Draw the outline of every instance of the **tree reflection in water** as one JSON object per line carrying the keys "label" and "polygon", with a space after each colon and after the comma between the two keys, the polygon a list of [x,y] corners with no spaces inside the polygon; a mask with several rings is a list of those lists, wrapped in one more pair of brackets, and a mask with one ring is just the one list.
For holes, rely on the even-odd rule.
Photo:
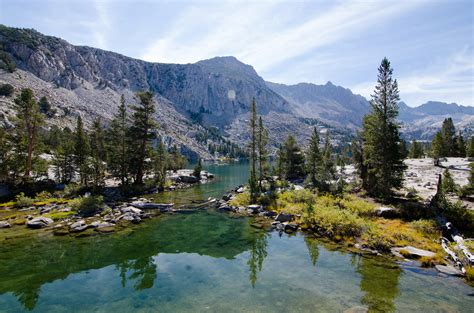
{"label": "tree reflection in water", "polygon": [[258,233],[253,242],[250,251],[250,255],[247,263],[249,267],[249,279],[253,288],[255,286],[257,279],[257,272],[262,271],[263,262],[267,254],[267,233]]}
{"label": "tree reflection in water", "polygon": [[386,260],[384,262],[378,261],[374,258],[360,256],[356,266],[357,272],[361,275],[360,288],[365,294],[362,299],[362,303],[368,306],[368,312],[394,312],[395,308],[394,301],[398,294],[398,288],[399,278],[402,271],[399,266]]}
{"label": "tree reflection in water", "polygon": [[[119,269],[121,279],[122,287],[126,287],[126,281],[137,280],[133,288],[138,291],[140,290],[152,288],[155,280],[157,276],[157,270],[154,261],[153,257],[149,257],[144,257],[134,260],[129,260],[121,263],[117,265],[118,271]],[[127,278],[127,273],[131,271],[130,275]]]}
{"label": "tree reflection in water", "polygon": [[304,240],[306,244],[311,261],[314,267],[316,265],[319,255],[319,248],[317,240],[314,239],[309,236],[305,236]]}

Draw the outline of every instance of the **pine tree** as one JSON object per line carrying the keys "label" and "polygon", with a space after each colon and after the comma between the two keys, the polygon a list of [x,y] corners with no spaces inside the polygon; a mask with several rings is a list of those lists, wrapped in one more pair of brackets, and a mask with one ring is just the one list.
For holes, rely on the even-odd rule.
{"label": "pine tree", "polygon": [[196,166],[195,165],[193,172],[193,176],[194,176],[200,180],[201,179],[202,163],[201,159],[200,157]]}
{"label": "pine tree", "polygon": [[467,147],[466,156],[472,158],[474,157],[474,136],[471,136],[468,143]]}
{"label": "pine tree", "polygon": [[322,161],[320,165],[319,174],[320,189],[323,191],[329,191],[331,182],[334,179],[335,173],[334,163],[332,157],[332,146],[330,142],[330,136],[329,131],[326,131],[325,144],[323,151],[322,157]]}
{"label": "pine tree", "polygon": [[289,135],[284,143],[283,147],[284,151],[284,168],[285,178],[289,180],[302,179],[305,175],[305,163],[304,155],[299,147],[296,142],[295,138],[291,135]]}
{"label": "pine tree", "polygon": [[138,106],[132,106],[131,108],[133,112],[132,117],[132,122],[130,130],[131,148],[131,156],[129,166],[135,178],[134,181],[135,184],[143,184],[143,178],[147,168],[146,160],[150,155],[150,145],[155,136],[155,131],[157,126],[153,116],[155,112],[155,105],[153,101],[153,94],[150,92],[138,92],[136,95],[140,102]]}
{"label": "pine tree", "polygon": [[345,186],[346,185],[344,177],[345,169],[345,165],[344,158],[340,157],[340,155],[337,155],[336,162],[337,165],[339,169],[338,176],[339,176],[337,182],[337,192],[341,194],[343,193]]}
{"label": "pine tree", "polygon": [[401,139],[400,144],[400,155],[403,160],[409,156],[409,151],[407,147],[407,144],[405,140]]}
{"label": "pine tree", "polygon": [[455,135],[456,133],[454,125],[452,118],[448,118],[444,120],[442,125],[441,132],[443,139],[443,147],[442,151],[443,153],[442,157],[449,157],[456,156],[456,140]]}
{"label": "pine tree", "polygon": [[62,183],[67,183],[71,182],[74,177],[74,163],[75,159],[74,155],[75,149],[73,135],[69,128],[66,128],[62,133],[62,138],[61,142],[54,151],[53,156],[53,164],[55,168],[55,175],[57,180]]}
{"label": "pine tree", "polygon": [[90,147],[91,145],[92,166],[92,170],[94,185],[96,188],[104,185],[105,179],[106,150],[105,146],[104,131],[102,127],[100,118],[97,118],[93,123],[92,127],[91,136],[91,140]]}
{"label": "pine tree", "polygon": [[440,158],[446,156],[443,137],[441,131],[440,131],[435,134],[435,135],[432,141],[431,146],[431,154],[433,158],[434,164],[436,166],[440,166]]}
{"label": "pine tree", "polygon": [[12,148],[13,146],[10,138],[7,131],[2,127],[0,127],[0,183],[8,183],[10,180],[11,153]]}
{"label": "pine tree", "polygon": [[169,162],[167,166],[170,169],[176,172],[178,170],[186,167],[187,163],[187,161],[185,157],[181,154],[176,145],[175,146],[174,144],[170,150],[170,155]]}
{"label": "pine tree", "polygon": [[456,190],[456,186],[451,174],[447,168],[446,168],[444,172],[443,173],[442,187],[444,192],[455,192]]}
{"label": "pine tree", "polygon": [[308,149],[306,155],[307,163],[307,167],[308,177],[314,187],[318,187],[318,170],[321,165],[322,158],[319,146],[319,136],[317,128],[315,127],[311,136]]}
{"label": "pine tree", "polygon": [[424,154],[423,147],[420,143],[415,140],[413,140],[410,147],[409,156],[411,158],[422,158]]}
{"label": "pine tree", "polygon": [[283,146],[280,144],[277,151],[276,162],[276,163],[273,170],[275,175],[281,180],[285,179],[285,175],[284,168],[285,161],[284,156],[285,158]]}
{"label": "pine tree", "polygon": [[367,166],[364,161],[363,143],[363,139],[361,135],[362,134],[358,134],[356,138],[356,139],[353,140],[351,144],[352,160],[354,164],[358,174],[362,182],[362,188],[366,189],[367,191],[368,187],[368,181],[367,176],[368,176],[367,172],[368,172]]}
{"label": "pine tree", "polygon": [[123,187],[128,181],[129,145],[130,140],[128,131],[129,129],[129,123],[124,96],[122,95],[120,100],[120,104],[117,112],[112,121],[108,132],[109,154],[112,156],[109,161],[108,164],[113,176],[120,180]]}
{"label": "pine tree", "polygon": [[372,112],[365,116],[363,123],[363,154],[364,162],[367,167],[367,190],[370,194],[386,198],[390,196],[392,189],[401,187],[403,178],[403,172],[405,167],[401,153],[400,144],[401,140],[399,132],[399,126],[396,120],[398,113],[397,101],[399,101],[399,94],[397,81],[392,79],[392,75],[393,71],[387,58],[384,58],[378,70],[378,79],[371,102]]}
{"label": "pine tree", "polygon": [[43,97],[41,97],[38,103],[39,105],[40,111],[45,114],[46,114],[50,113],[51,109],[51,105],[48,100],[44,95]]}
{"label": "pine tree", "polygon": [[268,161],[268,151],[267,147],[269,140],[268,136],[268,132],[265,128],[261,117],[259,117],[258,133],[257,144],[258,155],[259,175],[259,188],[261,192],[263,189],[262,183],[268,175],[269,166]]}
{"label": "pine tree", "polygon": [[39,143],[38,132],[39,128],[44,122],[37,103],[34,98],[33,91],[30,89],[22,89],[20,94],[14,100],[15,105],[14,107],[16,111],[15,130],[16,135],[15,141],[18,149],[23,151],[17,151],[19,157],[26,153],[26,155],[23,161],[24,163],[24,169],[23,180],[29,180],[33,166],[33,161],[37,158],[36,153],[36,149]]}
{"label": "pine tree", "polygon": [[89,164],[88,159],[90,155],[90,147],[86,132],[85,133],[84,127],[81,116],[78,116],[77,120],[76,127],[74,134],[74,145],[75,164],[76,168],[79,173],[80,177],[80,183],[83,185],[87,185],[90,170],[89,169]]}
{"label": "pine tree", "polygon": [[466,145],[463,137],[460,131],[458,135],[456,138],[456,149],[457,157],[465,157],[466,155]]}
{"label": "pine tree", "polygon": [[155,154],[154,161],[154,175],[157,186],[160,191],[164,190],[165,185],[166,181],[166,174],[168,158],[166,149],[161,138],[159,138]]}
{"label": "pine tree", "polygon": [[258,187],[256,168],[257,166],[257,140],[258,142],[257,133],[258,133],[257,126],[257,121],[256,102],[254,97],[251,106],[251,112],[249,124],[250,130],[250,142],[249,146],[250,168],[249,184],[250,190],[250,199],[253,204],[257,200],[258,192],[259,192]]}

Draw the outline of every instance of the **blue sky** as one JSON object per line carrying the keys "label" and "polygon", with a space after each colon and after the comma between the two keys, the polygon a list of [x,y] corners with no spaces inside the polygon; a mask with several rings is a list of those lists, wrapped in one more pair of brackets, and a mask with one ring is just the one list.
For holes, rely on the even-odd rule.
{"label": "blue sky", "polygon": [[0,23],[10,26],[33,28],[43,33],[60,37],[74,44],[93,46],[148,61],[172,63],[190,63],[215,56],[233,55],[245,63],[251,64],[265,80],[290,84],[305,82],[323,84],[328,81],[350,88],[355,92],[369,97],[375,83],[377,67],[384,56],[388,57],[394,69],[394,76],[398,79],[402,99],[413,107],[430,100],[453,102],[464,105],[474,105],[474,0],[324,1],[219,1],[83,0],[79,1],[55,0],[0,0]]}

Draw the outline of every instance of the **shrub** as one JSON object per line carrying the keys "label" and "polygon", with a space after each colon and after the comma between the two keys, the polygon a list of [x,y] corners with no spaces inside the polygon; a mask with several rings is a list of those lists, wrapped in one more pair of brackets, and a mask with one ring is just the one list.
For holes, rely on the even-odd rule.
{"label": "shrub", "polygon": [[466,271],[465,276],[467,281],[472,284],[473,282],[474,284],[474,267],[472,267],[468,266],[467,268],[466,266]]}
{"label": "shrub", "polygon": [[23,192],[21,192],[15,197],[16,201],[16,204],[14,204],[18,207],[24,207],[33,205],[33,201],[34,202],[32,198],[25,196]]}
{"label": "shrub", "polygon": [[250,204],[250,194],[247,190],[246,192],[238,194],[231,200],[229,202],[230,205],[235,206],[246,206]]}
{"label": "shrub", "polygon": [[439,230],[435,222],[431,220],[419,219],[421,220],[417,220],[410,223],[412,228],[424,234],[432,235],[436,235],[439,231]]}
{"label": "shrub", "polygon": [[50,218],[54,220],[55,221],[63,219],[68,217],[72,215],[74,215],[78,212],[73,211],[69,211],[67,212],[56,212],[45,214],[45,216]]}
{"label": "shrub", "polygon": [[357,198],[353,196],[347,196],[340,201],[340,203],[343,207],[356,214],[360,216],[373,216],[375,213],[375,205],[372,203]]}
{"label": "shrub", "polygon": [[443,176],[442,185],[443,191],[448,192],[455,192],[457,188],[456,189],[456,185],[453,179],[451,174],[448,169],[445,169]]}
{"label": "shrub", "polygon": [[87,196],[83,197],[80,197],[75,199],[70,203],[72,208],[76,210],[81,216],[91,216],[98,212],[102,207],[103,205],[103,197],[101,196],[91,196],[85,197]]}
{"label": "shrub", "polygon": [[459,202],[453,203],[447,202],[442,212],[449,222],[453,223],[454,226],[460,230],[465,232],[470,235],[474,233],[474,211],[468,209],[464,206],[462,202],[458,201]]}
{"label": "shrub", "polygon": [[47,191],[43,191],[35,195],[35,201],[44,201],[52,198],[53,197],[52,194]]}
{"label": "shrub", "polygon": [[0,96],[6,96],[8,97],[12,95],[14,91],[14,89],[12,85],[7,83],[8,84],[0,84]]}

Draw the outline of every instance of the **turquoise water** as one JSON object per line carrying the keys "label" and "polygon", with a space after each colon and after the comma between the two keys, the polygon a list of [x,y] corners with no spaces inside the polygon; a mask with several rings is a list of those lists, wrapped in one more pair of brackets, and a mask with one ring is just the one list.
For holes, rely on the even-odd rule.
{"label": "turquoise water", "polygon": [[[301,234],[291,235],[268,232],[253,228],[251,218],[237,218],[210,209],[188,214],[167,215],[146,222],[122,233],[80,238],[57,237],[50,235],[3,241],[0,247],[0,312],[218,312],[341,312],[358,307],[366,308],[373,312],[474,312],[474,290],[458,278],[441,277],[435,271],[400,265],[383,258],[365,257],[345,252],[335,245]],[[200,195],[206,197],[228,189],[223,187],[219,192],[210,184],[202,187]],[[217,183],[226,186],[223,176]]]}

